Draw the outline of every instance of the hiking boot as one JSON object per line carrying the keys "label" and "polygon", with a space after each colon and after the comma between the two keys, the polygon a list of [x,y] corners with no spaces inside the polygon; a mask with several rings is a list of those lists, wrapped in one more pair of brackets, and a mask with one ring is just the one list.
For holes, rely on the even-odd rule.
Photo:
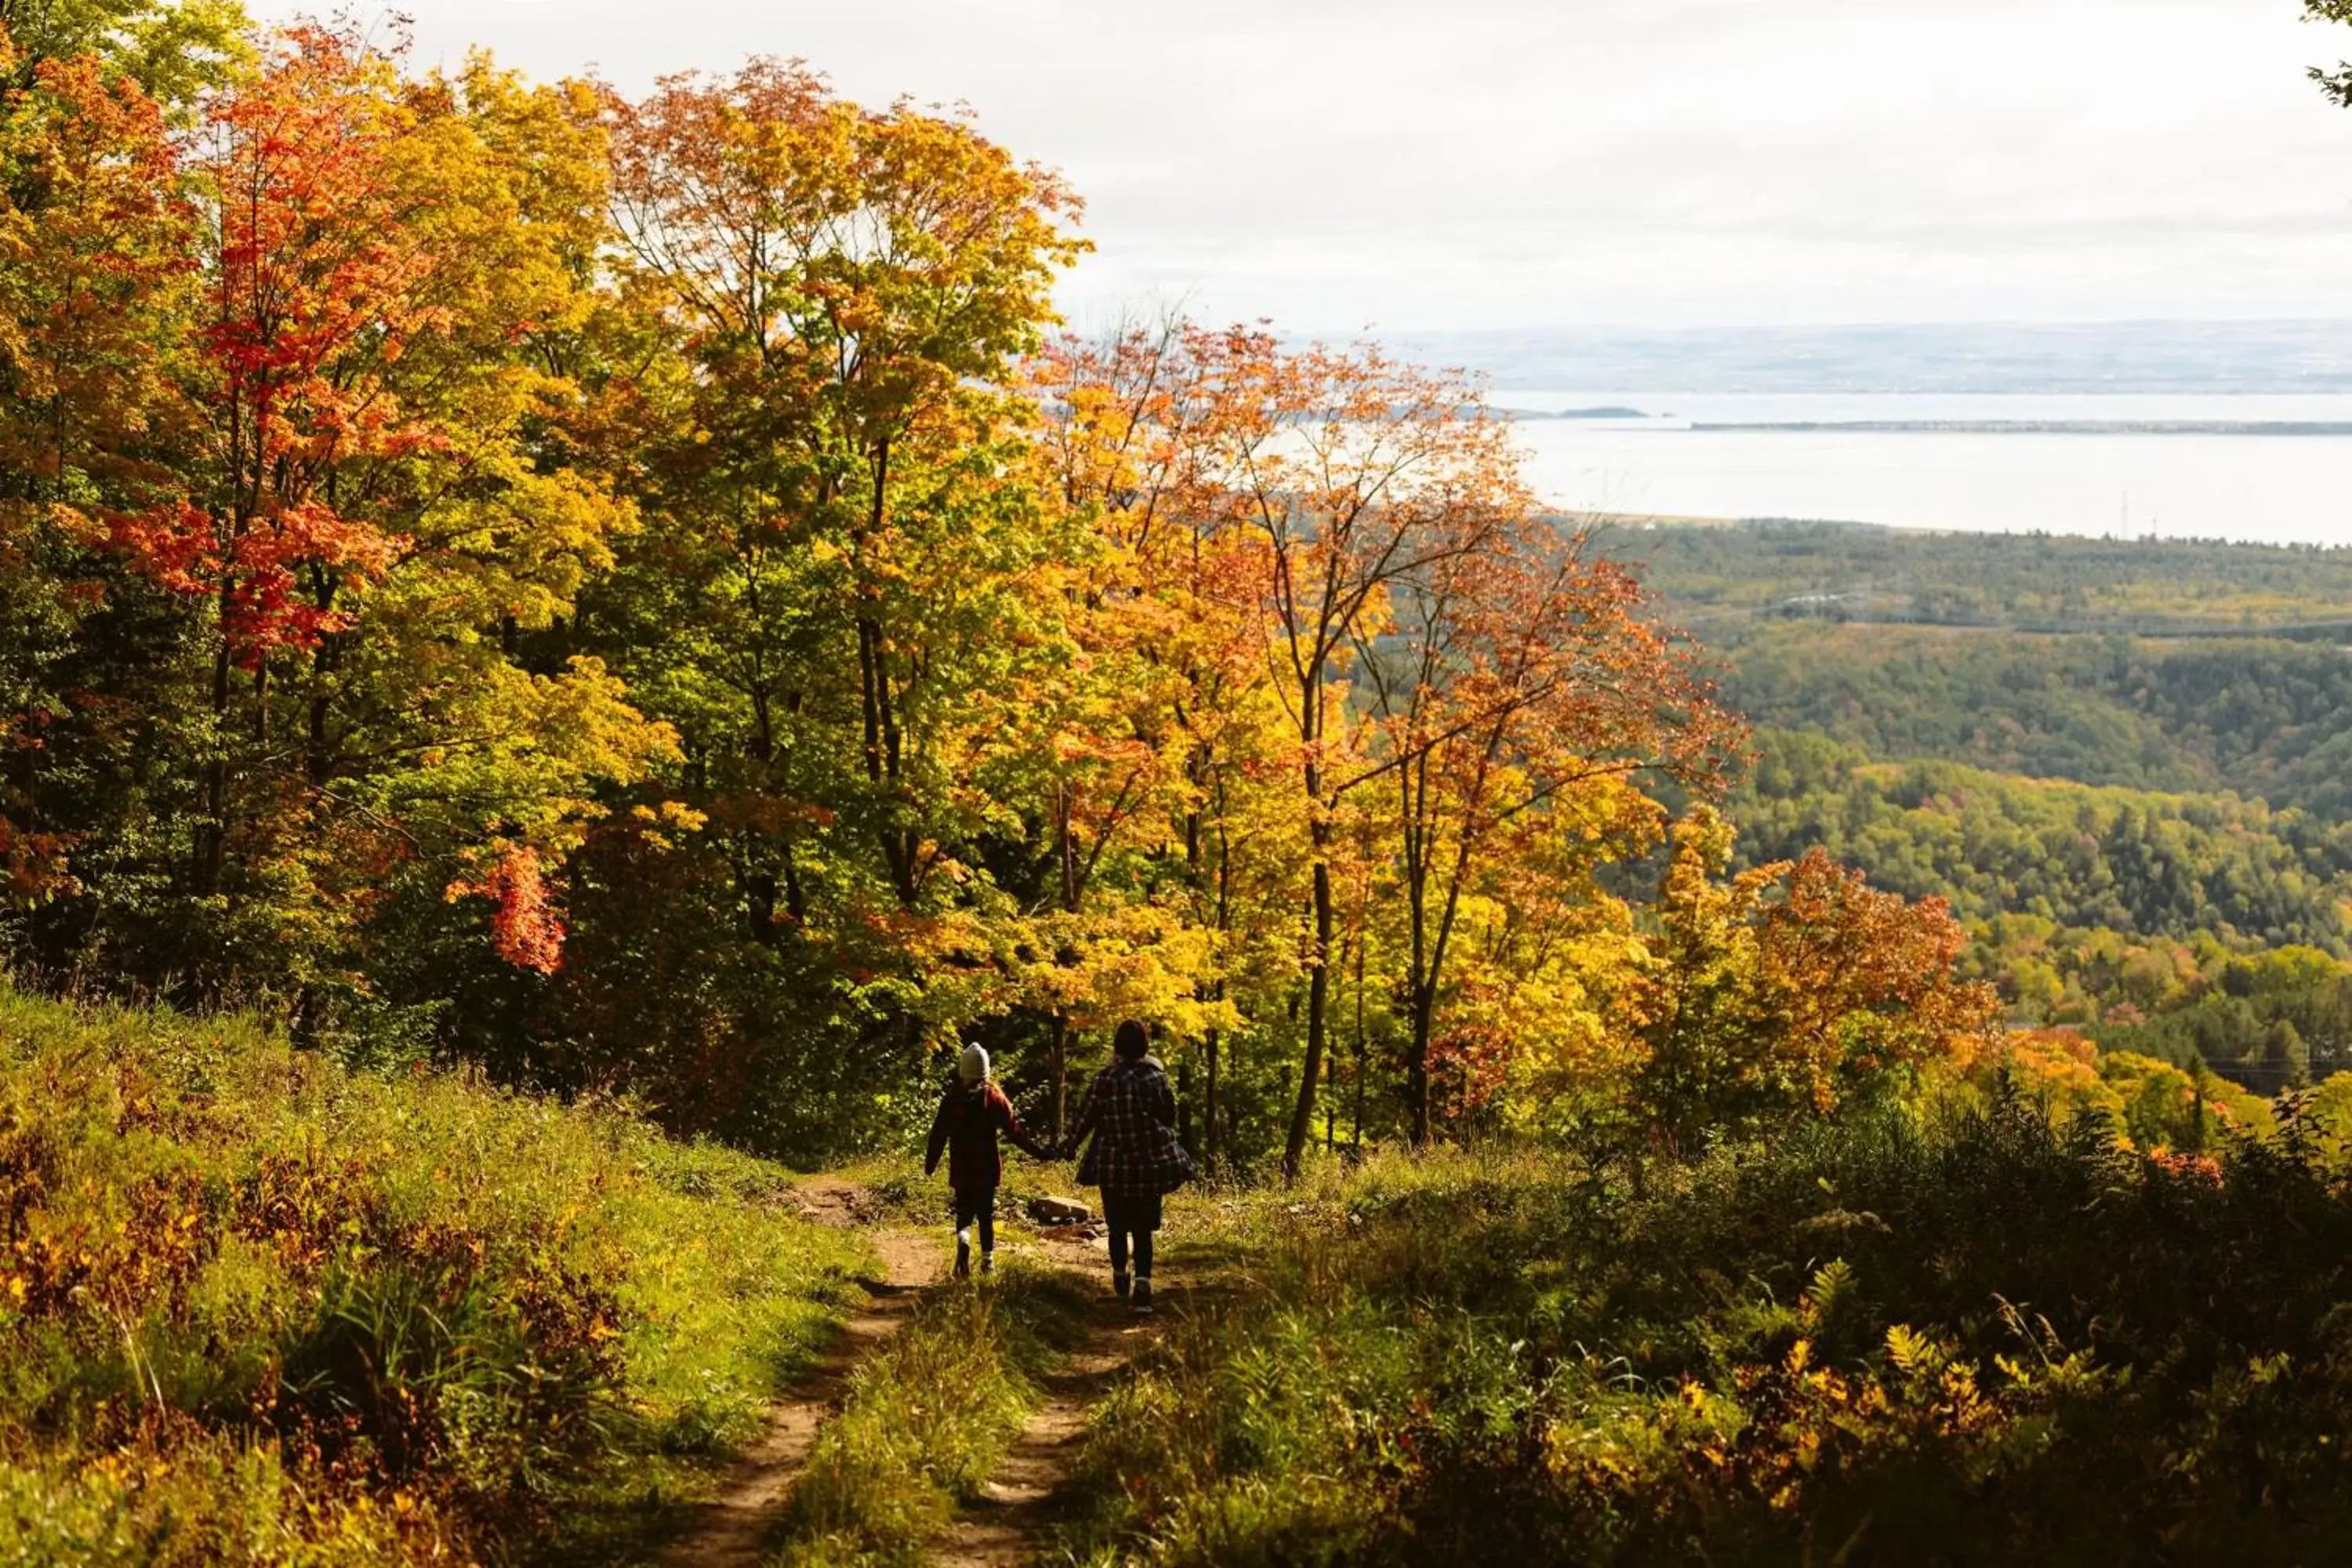
{"label": "hiking boot", "polygon": [[1137,1315],[1150,1315],[1152,1311],[1152,1288],[1149,1277],[1136,1279],[1134,1282],[1131,1298],[1132,1309]]}
{"label": "hiking boot", "polygon": [[1130,1277],[1126,1272],[1113,1272],[1113,1285],[1116,1297],[1123,1302],[1130,1298]]}
{"label": "hiking boot", "polygon": [[959,1242],[954,1266],[954,1278],[961,1279],[970,1279],[971,1274],[970,1248],[967,1245]]}
{"label": "hiking boot", "polygon": [[992,1275],[993,1271],[993,1257],[992,1252],[982,1252],[980,1267],[980,1273],[983,1278]]}

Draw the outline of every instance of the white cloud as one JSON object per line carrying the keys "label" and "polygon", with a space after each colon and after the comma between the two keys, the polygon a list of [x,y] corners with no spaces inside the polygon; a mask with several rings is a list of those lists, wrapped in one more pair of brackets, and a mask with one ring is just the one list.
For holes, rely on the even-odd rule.
{"label": "white cloud", "polygon": [[688,67],[723,69],[751,52],[804,55],[855,97],[969,102],[984,128],[1019,152],[1064,168],[1090,201],[1087,230],[1101,247],[1066,290],[1074,312],[1097,311],[1144,293],[1186,292],[1212,316],[1276,316],[1307,329],[1433,328],[1540,322],[2344,314],[2352,307],[2352,114],[2329,109],[2301,73],[2352,50],[2352,36],[2300,25],[2294,0],[1213,0],[1156,7],[1114,0],[805,0],[772,6],[696,0],[483,7],[470,0],[404,0],[428,59],[479,42],[539,75],[599,67],[625,87]]}

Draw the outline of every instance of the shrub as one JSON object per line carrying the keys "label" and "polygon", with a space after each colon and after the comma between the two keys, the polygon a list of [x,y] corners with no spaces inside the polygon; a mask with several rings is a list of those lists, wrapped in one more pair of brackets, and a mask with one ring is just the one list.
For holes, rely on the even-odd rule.
{"label": "shrub", "polygon": [[2106,1563],[2120,1561],[2308,1562],[2326,1557],[2352,1517],[2344,1434],[2352,1430],[2352,1196],[2305,1105],[2285,1101],[2275,1138],[2235,1144],[2225,1157],[2133,1152],[2095,1115],[2058,1123],[2013,1097],[1931,1119],[1890,1111],[1829,1121],[1769,1146],[1727,1147],[1677,1167],[1639,1198],[1560,1163],[1517,1156],[1388,1164],[1294,1200],[1260,1272],[1265,1292],[1168,1340],[1155,1363],[1097,1421],[1087,1462],[1106,1499],[1072,1542],[1080,1552],[1179,1563],[1749,1561]]}

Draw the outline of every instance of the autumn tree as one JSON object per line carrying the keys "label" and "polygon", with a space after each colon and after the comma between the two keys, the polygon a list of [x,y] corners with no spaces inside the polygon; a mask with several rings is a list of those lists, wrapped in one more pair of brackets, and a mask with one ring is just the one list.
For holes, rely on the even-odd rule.
{"label": "autumn tree", "polygon": [[1233,503],[1226,445],[1237,428],[1264,416],[1233,370],[1232,337],[1172,318],[1051,342],[1029,365],[1031,389],[1041,406],[1040,437],[1067,507],[1088,520],[1101,543],[1078,636],[1091,663],[1124,668],[1121,723],[1150,742],[1159,764],[1126,829],[1174,864],[1178,876],[1151,883],[1155,896],[1179,894],[1186,921],[1209,933],[1208,967],[1194,978],[1200,1011],[1176,1037],[1198,1047],[1202,1072],[1202,1150],[1214,1161],[1229,1121],[1223,1093],[1237,1028],[1252,1014],[1263,1024],[1304,972],[1298,911],[1307,895],[1307,841],[1285,776],[1296,754],[1295,731],[1270,681],[1263,626],[1269,578],[1267,548]]}
{"label": "autumn tree", "polygon": [[1634,1116],[1664,1149],[1688,1153],[1711,1135],[1738,1134],[1832,1110],[1843,1100],[1938,1058],[1963,1068],[1987,1047],[2000,1008],[1990,987],[1957,977],[1967,936],[1938,898],[1916,903],[1870,889],[1862,875],[1814,850],[1797,861],[1768,864],[1720,879],[1730,855],[1731,830],[1704,807],[1678,825],[1647,954],[1622,994],[1622,1018],[1646,1056],[1626,1084]]}
{"label": "autumn tree", "polygon": [[1156,859],[1171,842],[1183,789],[1184,738],[1169,721],[1168,672],[1152,661],[1148,612],[1115,588],[1119,572],[1096,550],[1065,578],[1062,616],[1074,652],[1057,678],[1031,687],[1032,700],[1018,717],[998,780],[1004,798],[1023,814],[1024,831],[1007,838],[999,882],[1022,903],[1015,941],[1025,1005],[1045,1015],[1051,1110],[1046,1120],[1058,1138],[1067,1120],[1071,1034],[1134,1017],[1193,1039],[1222,1018],[1212,999],[1216,942],[1181,901],[1166,898]]}
{"label": "autumn tree", "polygon": [[1003,1008],[1020,988],[987,846],[1016,829],[1008,773],[1022,770],[1032,708],[1068,668],[1066,582],[1087,541],[1035,476],[1026,404],[1003,386],[1013,361],[1052,319],[1051,285],[1080,247],[1066,233],[1077,204],[1056,176],[1014,159],[961,120],[901,103],[878,111],[845,101],[800,64],[761,59],[727,79],[674,77],[640,100],[603,93],[613,154],[612,211],[622,244],[616,294],[635,355],[603,393],[648,525],[591,608],[595,635],[684,741],[683,791],[710,825],[696,853],[719,858],[730,888],[731,930],[766,952],[753,991],[790,987],[825,1016],[855,1021],[849,1050],[902,1060],[926,1030]]}
{"label": "autumn tree", "polygon": [[1368,889],[1370,867],[1337,868],[1368,813],[1391,825],[1396,847],[1396,895],[1404,898],[1409,1100],[1426,1136],[1427,1060],[1461,909],[1518,821],[1581,785],[1656,766],[1695,782],[1710,768],[1720,722],[1675,645],[1643,620],[1634,580],[1544,515],[1519,481],[1507,432],[1455,378],[1424,375],[1365,353],[1286,352],[1266,333],[1166,325],[1058,347],[1045,365],[1050,445],[1072,503],[1099,519],[1127,586],[1119,605],[1171,707],[1162,731],[1185,734],[1183,846],[1193,885],[1226,892],[1236,762],[1279,763],[1291,792],[1253,803],[1298,832],[1306,929],[1295,950],[1305,982],[1303,1057],[1287,1142],[1292,1163],[1302,1150],[1328,1046],[1335,970],[1368,951],[1360,917],[1341,931],[1335,878]]}
{"label": "autumn tree", "polygon": [[[1076,204],[1057,178],[1017,162],[961,123],[901,105],[878,114],[839,100],[800,65],[758,60],[727,81],[672,78],[642,104],[607,95],[615,151],[614,206],[640,291],[675,331],[688,366],[678,405],[680,445],[661,500],[717,572],[698,607],[719,618],[720,638],[683,652],[730,694],[726,742],[803,805],[850,816],[878,854],[889,894],[912,912],[945,854],[932,813],[942,808],[957,764],[953,710],[983,689],[950,653],[1024,619],[1023,574],[1038,563],[1039,522],[1018,484],[1002,482],[1013,405],[985,385],[1050,318],[1049,285],[1077,248],[1060,228]],[[805,921],[807,898],[787,809],[770,849],[751,852],[745,890],[754,929],[770,930],[772,883],[782,880],[787,917]],[[819,736],[818,774],[846,760],[860,789],[795,776],[794,749]],[[851,708],[835,707],[839,658],[854,676]]]}
{"label": "autumn tree", "polygon": [[0,79],[16,91],[32,89],[47,62],[86,61],[109,83],[128,83],[163,107],[168,118],[180,119],[204,92],[221,87],[250,54],[247,17],[236,0],[0,0],[0,30],[11,37],[9,57],[0,68]]}
{"label": "autumn tree", "polygon": [[166,373],[194,299],[184,260],[194,220],[161,105],[93,53],[26,59],[0,31],[0,64],[23,86],[0,90],[0,644],[9,656],[0,665],[0,871],[20,908],[76,889],[67,851],[124,833],[129,799],[104,778],[129,763],[138,743],[122,722],[130,707],[152,708],[165,693],[142,684],[142,667],[171,656],[171,632],[123,603],[100,543],[103,509],[169,493],[179,419]]}
{"label": "autumn tree", "polygon": [[[1612,1002],[1642,955],[1641,909],[1608,874],[1656,843],[1664,813],[1629,773],[1604,771],[1488,830],[1489,841],[1449,894],[1448,974],[1423,1057],[1406,1058],[1407,1128],[1425,1102],[1431,1139],[1447,1128],[1465,1142],[1482,1128],[1555,1137],[1576,1131],[1622,1083],[1637,1060]],[[1402,948],[1412,931],[1409,903],[1391,915]],[[1399,963],[1400,990],[1409,1005],[1411,963]]]}
{"label": "autumn tree", "polygon": [[393,893],[490,891],[499,906],[490,933],[509,961],[551,965],[556,931],[533,877],[597,811],[592,783],[632,778],[668,746],[593,658],[525,669],[515,636],[558,616],[629,517],[601,479],[572,466],[555,438],[573,395],[546,351],[583,313],[603,226],[600,138],[585,95],[526,88],[478,60],[457,77],[407,79],[391,56],[334,29],[304,26],[273,37],[255,72],[208,100],[187,158],[201,216],[192,255],[200,300],[171,369],[188,432],[169,498],[105,511],[113,550],[134,574],[186,603],[201,628],[206,730],[196,756],[183,891],[210,934],[184,957],[200,982],[292,980],[307,989]]}
{"label": "autumn tree", "polygon": [[[1621,815],[1628,797],[1603,785],[1655,770],[1686,786],[1712,784],[1732,728],[1690,668],[1689,649],[1648,617],[1639,583],[1621,565],[1594,554],[1589,533],[1540,513],[1532,499],[1505,480],[1478,501],[1495,513],[1477,531],[1479,548],[1433,555],[1393,586],[1387,625],[1354,630],[1357,683],[1377,721],[1369,745],[1370,770],[1391,792],[1404,928],[1407,1098],[1415,1143],[1430,1137],[1430,1055],[1465,909],[1503,861],[1523,862],[1538,848],[1519,828],[1570,835],[1604,859],[1647,847],[1646,814]],[[1576,800],[1588,792],[1597,810]]]}
{"label": "autumn tree", "polygon": [[1328,1049],[1338,912],[1331,864],[1346,795],[1383,771],[1360,752],[1348,701],[1349,672],[1357,650],[1388,634],[1401,593],[1430,574],[1492,554],[1517,494],[1507,425],[1485,414],[1454,378],[1412,371],[1371,351],[1282,350],[1266,333],[1235,331],[1208,348],[1222,407],[1210,447],[1224,490],[1221,506],[1263,552],[1261,655],[1296,738],[1296,800],[1310,845],[1305,1039],[1284,1164],[1294,1174],[1304,1153]]}

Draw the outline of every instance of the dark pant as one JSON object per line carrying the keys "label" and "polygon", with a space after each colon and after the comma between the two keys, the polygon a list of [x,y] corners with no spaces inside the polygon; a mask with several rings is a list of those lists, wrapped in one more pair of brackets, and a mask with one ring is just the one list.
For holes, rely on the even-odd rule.
{"label": "dark pant", "polygon": [[971,1225],[977,1224],[981,1247],[983,1253],[992,1253],[993,1249],[993,1215],[995,1186],[954,1189],[954,1226],[960,1233]]}
{"label": "dark pant", "polygon": [[1114,1195],[1106,1192],[1103,1201],[1104,1215],[1108,1233],[1109,1256],[1114,1273],[1127,1273],[1131,1252],[1135,1274],[1147,1279],[1152,1273],[1153,1234],[1161,1226],[1162,1195]]}

